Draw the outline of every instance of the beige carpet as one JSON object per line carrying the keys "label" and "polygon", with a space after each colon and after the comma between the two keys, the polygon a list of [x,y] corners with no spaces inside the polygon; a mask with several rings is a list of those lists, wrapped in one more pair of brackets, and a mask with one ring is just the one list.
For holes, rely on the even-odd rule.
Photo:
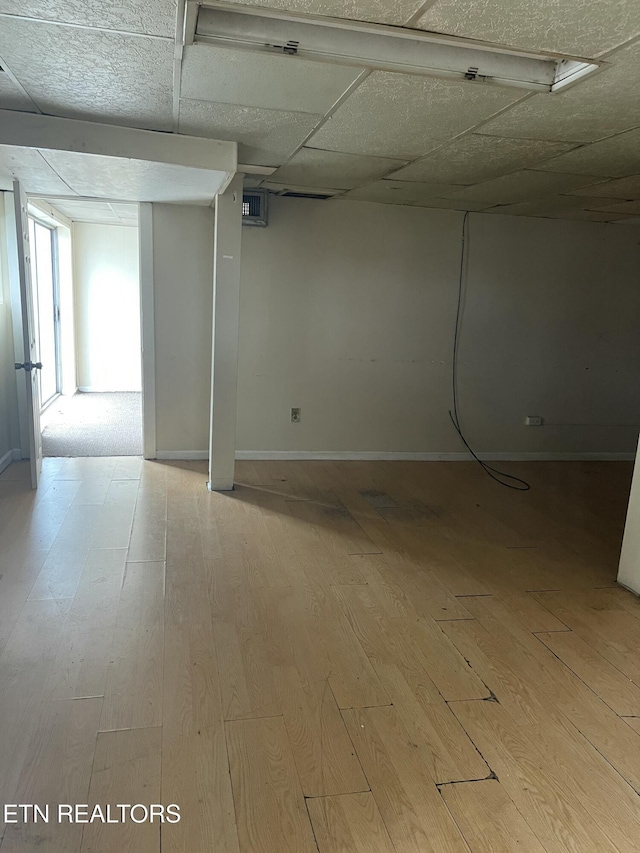
{"label": "beige carpet", "polygon": [[134,456],[142,454],[142,431],[141,394],[129,392],[107,393],[79,393],[71,397],[59,397],[41,416],[43,451],[44,457]]}

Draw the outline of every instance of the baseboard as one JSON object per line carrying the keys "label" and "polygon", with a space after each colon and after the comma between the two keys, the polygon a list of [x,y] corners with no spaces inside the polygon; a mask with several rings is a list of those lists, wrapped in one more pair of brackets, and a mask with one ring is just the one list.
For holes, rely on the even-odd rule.
{"label": "baseboard", "polygon": [[[362,451],[236,451],[235,460],[257,461],[284,460],[366,461],[451,461],[458,462],[471,461],[469,454],[464,452],[414,452]],[[481,454],[481,458],[487,461],[632,461],[636,458],[634,452],[490,452]],[[155,459],[168,461],[177,460],[207,460],[209,456],[208,451],[176,450],[178,451],[156,451]]]}
{"label": "baseboard", "polygon": [[0,457],[0,474],[11,464],[16,461],[20,461],[22,458],[21,450],[17,448],[9,450]]}
{"label": "baseboard", "polygon": [[[236,451],[236,460],[287,460],[404,461],[471,461],[470,455],[465,452],[424,452],[350,451]],[[517,452],[489,452],[480,454],[482,459],[488,461],[634,461],[635,453],[629,452]]]}
{"label": "baseboard", "polygon": [[208,451],[192,451],[188,450],[180,451],[162,451],[158,450],[155,455],[155,459],[168,461],[179,460],[208,460],[209,456]]}

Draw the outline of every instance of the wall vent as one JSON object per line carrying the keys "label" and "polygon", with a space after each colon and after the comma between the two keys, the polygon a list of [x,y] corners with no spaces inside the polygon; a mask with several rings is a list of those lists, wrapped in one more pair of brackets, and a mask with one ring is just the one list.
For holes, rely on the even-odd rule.
{"label": "wall vent", "polygon": [[268,193],[265,189],[243,190],[242,215],[242,224],[254,226],[266,227],[268,223]]}

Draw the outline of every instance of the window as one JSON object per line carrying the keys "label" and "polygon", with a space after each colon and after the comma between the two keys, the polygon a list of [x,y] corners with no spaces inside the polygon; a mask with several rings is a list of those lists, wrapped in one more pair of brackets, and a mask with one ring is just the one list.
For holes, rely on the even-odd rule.
{"label": "window", "polygon": [[29,238],[31,247],[32,267],[32,283],[34,307],[34,316],[38,345],[38,361],[42,362],[43,367],[38,373],[42,407],[46,406],[60,391],[59,351],[59,320],[56,251],[56,230],[29,216]]}

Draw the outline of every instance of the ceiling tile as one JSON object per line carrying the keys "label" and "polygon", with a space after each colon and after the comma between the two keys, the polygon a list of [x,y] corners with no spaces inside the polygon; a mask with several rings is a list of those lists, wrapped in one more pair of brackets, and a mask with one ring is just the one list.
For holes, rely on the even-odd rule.
{"label": "ceiling tile", "polygon": [[[151,3],[140,0],[129,0],[125,3],[120,0],[20,0],[19,11],[21,17],[37,18],[45,20],[139,33],[145,33],[173,37],[175,33],[177,0],[155,0]],[[0,13],[16,14],[16,0],[0,0]]]}
{"label": "ceiling tile", "polygon": [[119,217],[113,211],[108,208],[104,209],[91,208],[75,209],[67,209],[56,202],[57,209],[75,222],[98,224],[121,225]]}
{"label": "ceiling tile", "polygon": [[312,137],[310,144],[326,150],[413,159],[422,155],[454,136],[470,128],[524,96],[519,90],[488,86],[481,88],[470,83],[378,71],[374,71],[358,87],[318,131]]}
{"label": "ceiling tile", "polygon": [[71,190],[61,179],[43,158],[37,150],[7,146],[0,146],[0,189],[10,190],[14,179],[19,179],[27,192],[70,194]]}
{"label": "ceiling tile", "polygon": [[481,210],[486,207],[486,203],[482,201],[477,201],[448,198],[435,198],[429,200],[428,207],[433,208],[469,211],[476,211]]}
{"label": "ceiling tile", "polygon": [[627,215],[614,213],[607,213],[599,211],[587,210],[571,210],[562,212],[556,212],[549,215],[549,218],[558,219],[567,219],[596,222],[608,223],[630,218]]}
{"label": "ceiling tile", "polygon": [[640,217],[634,217],[626,218],[626,217],[618,220],[615,224],[634,225],[640,225]]}
{"label": "ceiling tile", "polygon": [[116,213],[120,216],[124,217],[138,219],[138,208],[136,204],[125,204],[114,202],[116,203],[111,203],[111,206]]}
{"label": "ceiling tile", "polygon": [[609,60],[610,66],[568,89],[552,94],[544,93],[536,94],[495,118],[483,127],[483,133],[514,137],[572,140],[579,142],[590,142],[625,130],[640,125],[640,99],[637,94],[640,83],[640,42],[630,48],[616,52]]}
{"label": "ceiling tile", "polygon": [[89,214],[97,212],[106,213],[113,212],[111,207],[108,202],[91,201],[83,199],[78,201],[66,199],[57,199],[48,201],[62,212],[75,215],[82,214]]}
{"label": "ceiling tile", "polygon": [[181,95],[185,98],[216,103],[224,103],[269,109],[323,114],[327,112],[359,75],[362,69],[304,60],[297,57],[264,54],[249,51],[225,49],[197,43],[187,48],[183,59]]}
{"label": "ceiling tile", "polygon": [[509,204],[502,204],[491,208],[485,212],[515,215],[536,216],[540,215],[547,216],[558,213],[573,211],[579,211],[588,209],[593,200],[586,197],[580,197],[569,195],[553,195],[540,199]]}
{"label": "ceiling tile", "polygon": [[36,112],[34,105],[15,85],[6,73],[0,71],[0,109],[7,109],[30,112]]}
{"label": "ceiling tile", "polygon": [[[568,205],[566,209],[599,210],[610,210],[613,206],[621,204],[619,199],[603,197],[564,195],[562,199],[577,199],[581,201],[581,204],[577,205],[574,204]],[[636,202],[628,202],[633,205]],[[628,203],[623,201],[623,204]]]}
{"label": "ceiling tile", "polygon": [[477,134],[467,134],[454,140],[397,172],[393,175],[394,179],[405,181],[440,181],[461,184],[472,184],[502,175],[507,172],[526,167],[573,147],[568,143],[533,140],[507,139]]}
{"label": "ceiling tile", "polygon": [[281,194],[287,192],[305,194],[319,194],[326,196],[331,194],[336,195],[342,195],[345,190],[334,188],[324,187],[320,188],[294,184],[290,183],[280,183],[266,179],[262,184],[263,188],[271,190],[275,193]]}
{"label": "ceiling tile", "polygon": [[600,199],[591,199],[585,204],[585,208],[603,211],[607,211],[636,216],[640,215],[640,200],[625,201],[621,202],[619,200],[599,198]]}
{"label": "ceiling tile", "polygon": [[406,182],[390,180],[382,180],[347,192],[344,197],[349,199],[400,205],[421,206],[428,206],[431,199],[443,196],[458,188],[449,184]]}
{"label": "ceiling tile", "polygon": [[500,205],[484,210],[485,213],[543,218],[590,221],[599,222],[611,222],[626,218],[622,214],[608,213],[600,211],[587,210],[583,206],[565,203],[569,196],[552,196],[543,200],[524,202],[508,205]]}
{"label": "ceiling tile", "polygon": [[111,210],[111,206],[109,202],[105,201],[94,201],[84,198],[76,199],[59,199],[51,200],[50,204],[54,204],[60,209],[64,208],[78,212],[89,212],[93,210],[106,211]]}
{"label": "ceiling tile", "polygon": [[77,195],[116,199],[124,201],[152,201],[210,205],[225,178],[225,173],[207,170],[139,160],[69,152],[49,151],[43,152],[47,160]]}
{"label": "ceiling tile", "polygon": [[450,197],[464,200],[483,201],[493,204],[508,204],[521,201],[526,201],[568,191],[587,184],[596,182],[597,178],[593,176],[549,173],[532,170],[523,170],[468,187],[462,190],[452,193]]}
{"label": "ceiling tile", "polygon": [[392,3],[387,0],[236,0],[244,5],[265,6],[274,9],[282,9],[298,13],[304,13],[364,21],[393,24],[405,24],[423,6],[423,0],[396,0]]}
{"label": "ceiling tile", "polygon": [[418,26],[424,29],[498,43],[526,49],[556,52],[579,56],[594,57],[640,34],[640,4],[634,1],[609,3],[589,0],[467,0],[438,0],[420,20]]}
{"label": "ceiling tile", "polygon": [[290,162],[276,171],[271,179],[279,183],[292,183],[312,187],[326,187],[338,189],[351,189],[380,178],[401,163],[396,160],[339,153],[308,148],[304,148],[292,158]]}
{"label": "ceiling tile", "polygon": [[589,144],[560,155],[538,166],[539,169],[578,174],[586,173],[604,177],[622,177],[640,172],[640,128],[600,141]]}
{"label": "ceiling tile", "polygon": [[[0,30],[0,55],[29,94],[44,112],[67,117],[91,119],[151,129],[170,130],[172,123],[172,81],[173,47],[170,41],[138,36],[126,36],[114,33],[93,31],[16,19],[4,18]],[[26,49],[25,45],[34,45],[34,49]]]}
{"label": "ceiling tile", "polygon": [[189,100],[181,100],[179,128],[181,133],[223,140],[238,141],[238,159],[240,163],[274,166],[283,164],[303,142],[322,116],[298,112],[289,112],[228,104],[221,104]]}
{"label": "ceiling tile", "polygon": [[602,181],[592,187],[588,187],[572,191],[572,194],[580,195],[603,196],[629,200],[640,199],[640,174],[628,177],[620,178],[606,181]]}

